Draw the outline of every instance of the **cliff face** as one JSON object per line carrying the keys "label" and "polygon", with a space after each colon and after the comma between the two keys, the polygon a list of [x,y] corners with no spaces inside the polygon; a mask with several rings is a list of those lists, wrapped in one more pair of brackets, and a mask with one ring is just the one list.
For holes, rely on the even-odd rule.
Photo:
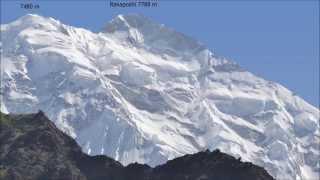
{"label": "cliff face", "polygon": [[81,149],[74,140],[62,132],[40,111],[36,114],[18,115],[7,115],[1,114],[0,139],[0,179],[19,179],[24,180],[33,179],[56,179],[80,180],[91,179],[126,180],[165,180],[169,179],[180,180],[212,179],[263,180],[273,179],[264,169],[247,162],[243,162],[217,150],[212,152],[206,151],[191,155],[186,155],[170,161],[163,165],[152,168],[147,165],[143,165],[135,163],[124,167],[118,162],[105,156],[90,156],[82,153]]}

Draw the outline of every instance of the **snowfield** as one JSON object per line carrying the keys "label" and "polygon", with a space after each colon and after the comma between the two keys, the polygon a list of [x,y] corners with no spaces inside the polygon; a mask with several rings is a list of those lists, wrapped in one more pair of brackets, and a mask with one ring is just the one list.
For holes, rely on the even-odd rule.
{"label": "snowfield", "polygon": [[84,152],[91,155],[102,154],[108,155],[125,164],[133,162],[146,163],[153,166],[163,163],[170,159],[189,153],[193,153],[206,149],[214,150],[218,148],[222,151],[264,167],[277,179],[315,180],[319,179],[320,165],[320,153],[319,110],[308,103],[279,84],[262,79],[241,68],[235,63],[216,56],[202,44],[191,38],[165,26],[156,23],[141,15],[120,15],[110,21],[103,32],[95,33],[85,29],[68,26],[55,19],[28,14],[11,23],[1,25],[1,111],[5,113],[28,113],[43,110],[59,128],[77,140]]}

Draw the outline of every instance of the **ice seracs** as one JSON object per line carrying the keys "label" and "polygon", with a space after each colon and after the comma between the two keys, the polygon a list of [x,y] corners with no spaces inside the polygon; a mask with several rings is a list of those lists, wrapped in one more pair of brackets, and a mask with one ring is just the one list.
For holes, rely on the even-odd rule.
{"label": "ice seracs", "polygon": [[152,166],[163,163],[169,159],[188,153],[192,153],[208,148],[212,150],[218,148],[235,156],[241,156],[244,161],[251,161],[264,167],[277,179],[304,179],[317,178],[319,173],[319,110],[277,83],[264,80],[241,68],[236,63],[217,57],[200,42],[140,15],[119,15],[109,23],[103,32],[94,33],[87,30],[66,25],[56,20],[36,15],[27,15],[9,24],[1,25],[1,112],[25,113],[36,112],[40,109],[61,129],[76,139],[86,154],[106,154],[125,164],[133,162],[147,163]]}
{"label": "ice seracs", "polygon": [[144,86],[150,84],[154,84],[156,80],[156,74],[154,69],[150,68],[147,66],[142,64],[136,63],[133,61],[134,62],[129,62],[121,66],[120,77],[120,78],[124,84],[132,85],[137,86]]}

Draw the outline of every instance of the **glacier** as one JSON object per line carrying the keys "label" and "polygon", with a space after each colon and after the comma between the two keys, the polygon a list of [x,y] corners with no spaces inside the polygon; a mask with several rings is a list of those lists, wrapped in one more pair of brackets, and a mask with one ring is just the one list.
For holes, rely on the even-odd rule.
{"label": "glacier", "polygon": [[91,155],[104,154],[114,158],[126,165],[132,162],[146,163],[152,166],[161,164],[173,158],[207,149],[213,150],[218,148],[222,151],[264,167],[277,179],[315,180],[319,179],[320,167],[320,154],[319,109],[309,104],[301,98],[280,84],[262,79],[242,68],[234,62],[217,56],[203,44],[162,24],[157,23],[142,15],[137,14],[119,15],[109,22],[101,32],[95,33],[82,28],[72,27],[50,17],[28,14],[8,24],[1,24],[1,111],[5,113],[26,113],[37,112],[40,108],[64,132],[76,139],[84,152]]}

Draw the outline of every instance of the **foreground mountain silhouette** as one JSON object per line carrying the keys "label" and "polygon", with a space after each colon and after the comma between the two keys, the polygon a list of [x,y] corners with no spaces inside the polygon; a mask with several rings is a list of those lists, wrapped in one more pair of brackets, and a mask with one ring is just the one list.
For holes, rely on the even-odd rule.
{"label": "foreground mountain silhouette", "polygon": [[201,152],[192,155],[188,155],[169,161],[165,164],[152,168],[147,165],[143,165],[135,163],[125,166],[114,160],[105,156],[90,156],[82,152],[76,141],[61,131],[40,111],[36,114],[18,115],[6,115],[1,113],[0,134],[0,179],[28,180],[45,179],[64,179],[68,180],[79,179],[88,179],[93,180],[97,179],[120,180],[199,180],[208,180],[212,179],[227,180],[235,179],[236,180],[269,180],[273,179],[264,169],[248,162],[242,162],[238,159],[223,153],[218,150]]}

